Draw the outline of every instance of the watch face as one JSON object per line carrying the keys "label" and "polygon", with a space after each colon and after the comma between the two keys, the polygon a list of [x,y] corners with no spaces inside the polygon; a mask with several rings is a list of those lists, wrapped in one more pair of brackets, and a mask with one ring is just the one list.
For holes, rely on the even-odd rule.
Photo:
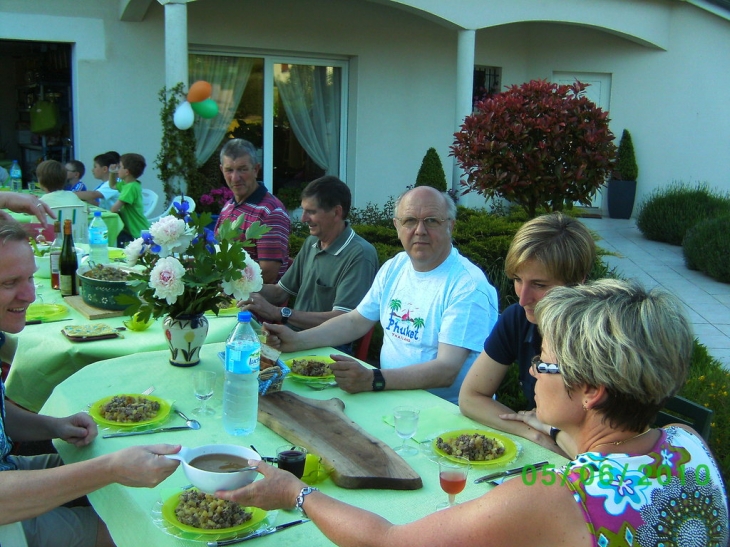
{"label": "watch face", "polygon": [[281,316],[287,318],[291,316],[292,315],[292,311],[291,309],[287,307],[283,307],[281,310]]}

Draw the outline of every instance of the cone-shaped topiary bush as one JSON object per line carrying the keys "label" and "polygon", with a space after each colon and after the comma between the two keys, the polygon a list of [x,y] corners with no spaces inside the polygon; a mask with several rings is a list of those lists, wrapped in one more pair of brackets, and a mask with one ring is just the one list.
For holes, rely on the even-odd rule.
{"label": "cone-shaped topiary bush", "polygon": [[424,157],[416,179],[415,186],[429,186],[443,192],[447,191],[447,186],[445,174],[441,160],[435,148],[429,148]]}
{"label": "cone-shaped topiary bush", "polygon": [[627,180],[635,181],[638,177],[638,165],[636,160],[632,138],[628,130],[624,129],[622,134],[616,158],[615,170],[613,174],[614,178],[621,180]]}

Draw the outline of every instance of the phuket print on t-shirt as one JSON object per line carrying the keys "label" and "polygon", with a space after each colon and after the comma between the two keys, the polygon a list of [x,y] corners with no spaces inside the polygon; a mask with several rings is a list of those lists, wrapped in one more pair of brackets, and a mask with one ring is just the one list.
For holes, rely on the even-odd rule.
{"label": "phuket print on t-shirt", "polygon": [[425,322],[423,318],[419,316],[419,309],[411,304],[404,305],[401,300],[395,298],[390,300],[389,305],[390,311],[389,320],[385,330],[391,332],[395,337],[408,342],[420,340],[419,333],[425,326]]}

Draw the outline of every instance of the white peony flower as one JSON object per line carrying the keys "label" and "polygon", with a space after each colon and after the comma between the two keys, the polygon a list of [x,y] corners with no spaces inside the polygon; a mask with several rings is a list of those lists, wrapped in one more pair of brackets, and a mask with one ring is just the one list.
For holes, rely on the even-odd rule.
{"label": "white peony flower", "polygon": [[232,296],[238,300],[245,300],[249,298],[250,293],[259,291],[263,288],[263,283],[260,266],[244,251],[246,258],[246,268],[241,271],[242,277],[234,281],[223,281],[222,286],[225,293]]}
{"label": "white peony flower", "polygon": [[130,266],[135,266],[138,260],[145,250],[144,244],[144,240],[142,238],[138,238],[128,244],[124,249],[127,264]]}
{"label": "white peony flower", "polygon": [[194,231],[182,220],[169,214],[151,225],[149,232],[153,239],[155,245],[157,245],[161,248],[157,254],[161,257],[167,257],[174,253],[184,253],[188,248],[195,235]]}
{"label": "white peony flower", "polygon": [[150,273],[150,277],[149,286],[155,290],[154,297],[160,299],[165,299],[169,305],[173,305],[179,296],[183,294],[185,287],[183,280],[185,270],[182,264],[175,257],[169,257],[165,258],[160,258]]}

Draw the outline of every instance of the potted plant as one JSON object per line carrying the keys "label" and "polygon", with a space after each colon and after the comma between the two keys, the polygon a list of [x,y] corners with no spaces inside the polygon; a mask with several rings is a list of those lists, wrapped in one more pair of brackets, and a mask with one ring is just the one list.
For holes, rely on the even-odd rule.
{"label": "potted plant", "polygon": [[638,169],[632,139],[628,130],[624,129],[620,141],[614,170],[608,184],[608,211],[610,218],[629,219],[632,214],[636,191]]}

